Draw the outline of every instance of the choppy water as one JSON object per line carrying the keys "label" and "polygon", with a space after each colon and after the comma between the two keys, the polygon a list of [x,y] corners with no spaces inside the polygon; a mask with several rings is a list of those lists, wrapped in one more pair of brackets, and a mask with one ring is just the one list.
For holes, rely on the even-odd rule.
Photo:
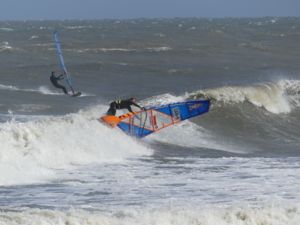
{"label": "choppy water", "polygon": [[[300,170],[299,155],[300,109],[300,63],[300,18],[249,18],[245,19],[178,19],[78,21],[46,21],[0,22],[0,209],[0,224],[300,224],[299,202]],[[203,116],[182,123],[141,140],[136,140],[101,124],[96,120],[107,110],[109,102],[117,97],[126,98],[136,95],[142,105],[153,105],[198,98],[209,98],[212,102],[211,111]],[[53,30],[59,30],[66,63],[72,75],[74,87],[83,93],[82,97],[76,98],[65,96],[49,84],[49,77],[51,70],[59,70],[52,37]]]}

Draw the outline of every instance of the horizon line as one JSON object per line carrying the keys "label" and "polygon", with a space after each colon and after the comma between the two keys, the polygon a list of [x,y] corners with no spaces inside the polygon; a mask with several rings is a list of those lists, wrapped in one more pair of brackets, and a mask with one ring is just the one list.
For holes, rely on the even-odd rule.
{"label": "horizon line", "polygon": [[188,17],[182,16],[175,16],[173,17],[142,17],[122,18],[75,18],[55,19],[5,19],[0,19],[0,22],[17,22],[38,21],[102,21],[108,21],[106,20],[113,21],[119,21],[138,20],[144,20],[169,19],[252,19],[273,18],[300,18],[300,16],[219,16],[215,16],[209,17],[205,16],[192,16]]}

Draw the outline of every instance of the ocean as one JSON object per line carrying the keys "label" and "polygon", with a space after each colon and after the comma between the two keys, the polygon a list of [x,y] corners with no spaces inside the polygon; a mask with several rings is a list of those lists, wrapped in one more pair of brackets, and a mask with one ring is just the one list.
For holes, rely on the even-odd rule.
{"label": "ocean", "polygon": [[[115,224],[136,225],[243,225],[300,225],[300,43],[300,18],[265,18],[184,18],[162,19],[36,21],[0,21],[0,224],[111,225]],[[165,129],[140,140],[128,136],[118,129],[111,129],[98,121],[99,117],[106,113],[110,102],[119,98],[129,98],[135,96],[142,106],[152,106],[194,99],[211,99],[211,108],[208,113]],[[79,97],[68,97],[49,83],[50,71],[60,71],[52,34],[56,29],[59,33],[66,65],[71,75],[74,88],[83,94]]]}

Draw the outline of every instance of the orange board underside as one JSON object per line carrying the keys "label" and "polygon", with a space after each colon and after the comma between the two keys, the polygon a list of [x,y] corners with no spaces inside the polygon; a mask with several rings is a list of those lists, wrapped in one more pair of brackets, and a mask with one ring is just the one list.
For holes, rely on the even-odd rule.
{"label": "orange board underside", "polygon": [[104,122],[110,126],[113,127],[117,126],[120,121],[129,117],[137,113],[126,113],[128,114],[124,114],[120,116],[106,115],[101,117],[99,120]]}
{"label": "orange board underside", "polygon": [[107,116],[102,116],[99,120],[103,121],[104,122],[110,126],[113,127],[117,126],[117,125],[120,121],[119,117],[114,116],[110,115],[105,115]]}

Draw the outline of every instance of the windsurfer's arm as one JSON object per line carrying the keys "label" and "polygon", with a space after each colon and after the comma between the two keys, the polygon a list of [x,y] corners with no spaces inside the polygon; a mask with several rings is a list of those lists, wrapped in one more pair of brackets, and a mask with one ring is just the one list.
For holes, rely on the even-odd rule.
{"label": "windsurfer's arm", "polygon": [[133,105],[141,109],[145,109],[146,108],[142,107],[136,103],[134,102],[132,102]]}
{"label": "windsurfer's arm", "polygon": [[65,71],[61,71],[63,72],[57,77],[61,80],[64,79],[64,75],[66,75],[66,72]]}
{"label": "windsurfer's arm", "polygon": [[127,108],[129,112],[133,113],[132,109],[129,105]]}

